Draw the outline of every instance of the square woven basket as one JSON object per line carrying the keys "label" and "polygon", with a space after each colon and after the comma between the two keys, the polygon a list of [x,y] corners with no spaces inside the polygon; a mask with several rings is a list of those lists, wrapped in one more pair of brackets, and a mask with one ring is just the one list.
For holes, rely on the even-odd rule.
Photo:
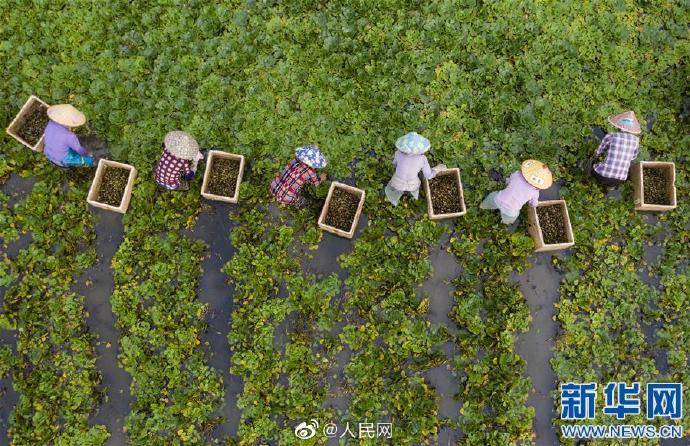
{"label": "square woven basket", "polygon": [[565,233],[567,241],[563,243],[551,244],[545,244],[542,231],[539,221],[538,215],[534,207],[528,205],[528,230],[534,241],[535,247],[535,252],[543,252],[561,250],[573,246],[575,242],[567,207],[565,200],[549,200],[540,202],[537,207],[554,206],[559,206],[562,211],[565,227]]}
{"label": "square woven basket", "polygon": [[[201,190],[201,195],[206,199],[231,203],[237,203],[239,199],[239,195],[240,185],[242,180],[245,163],[245,159],[243,155],[234,154],[216,150],[211,150],[209,152],[203,179]],[[233,196],[225,196],[212,194],[208,190],[210,178],[210,173],[213,167],[213,161],[220,158],[238,160],[239,162],[239,170],[234,192]]]}
{"label": "square woven basket", "polygon": [[465,205],[463,189],[460,174],[460,170],[457,168],[452,168],[437,173],[436,177],[447,175],[451,175],[456,178],[459,194],[458,199],[461,205],[462,209],[460,212],[443,214],[434,212],[433,207],[430,190],[429,181],[425,179],[423,181],[428,207],[428,215],[431,220],[438,220],[457,217],[465,214],[467,210]]}
{"label": "square woven basket", "polygon": [[25,117],[29,109],[36,103],[40,103],[47,107],[49,106],[48,104],[36,96],[31,95],[22,107],[18,113],[6,129],[6,133],[8,134],[25,146],[37,152],[42,152],[44,148],[44,137],[43,133],[35,145],[31,145],[17,134],[17,130],[23,125]]}
{"label": "square woven basket", "polygon": [[[98,208],[120,213],[126,213],[130,202],[137,171],[133,166],[105,159],[100,159],[98,165],[96,172],[87,197],[87,202],[91,205]],[[109,167],[125,169],[129,171],[128,181],[119,206],[114,206],[99,202],[97,199],[105,170]]]}
{"label": "square woven basket", "polygon": [[[318,227],[324,230],[345,238],[352,238],[359,222],[365,199],[365,191],[339,182],[332,182],[318,221]],[[333,193],[336,188],[340,188],[359,197],[359,202],[351,227],[349,231],[344,231],[326,224],[325,220]]]}
{"label": "square woven basket", "polygon": [[[631,166],[631,178],[633,182],[635,211],[668,211],[677,208],[676,196],[675,177],[675,164],[672,162],[646,161],[635,163]],[[660,168],[667,171],[667,193],[670,199],[670,204],[666,205],[650,203],[645,203],[644,192],[644,167],[649,168]]]}

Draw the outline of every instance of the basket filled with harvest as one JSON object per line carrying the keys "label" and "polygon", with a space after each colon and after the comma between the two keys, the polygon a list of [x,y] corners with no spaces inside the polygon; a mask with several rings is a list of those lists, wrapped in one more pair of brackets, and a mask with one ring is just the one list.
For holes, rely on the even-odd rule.
{"label": "basket filled with harvest", "polygon": [[44,145],[44,131],[49,120],[47,113],[49,105],[36,96],[32,94],[6,129],[7,133],[22,144],[34,151],[42,152]]}
{"label": "basket filled with harvest", "polygon": [[642,161],[634,164],[631,168],[631,176],[633,181],[635,209],[637,211],[668,211],[676,208],[675,165],[673,162]]}
{"label": "basket filled with harvest", "polygon": [[105,159],[100,159],[98,165],[96,172],[87,197],[87,202],[91,205],[98,208],[120,213],[125,213],[128,209],[137,172],[133,166]]}
{"label": "basket filled with harvest", "polygon": [[535,244],[535,252],[545,252],[565,249],[574,245],[574,237],[565,200],[549,200],[540,202],[537,207],[528,207],[528,227]]}
{"label": "basket filled with harvest", "polygon": [[208,157],[207,166],[204,175],[201,191],[201,195],[206,199],[231,203],[237,203],[239,198],[239,190],[242,179],[245,161],[244,156],[215,150],[210,150]]}
{"label": "basket filled with harvest", "polygon": [[435,177],[429,180],[424,179],[424,185],[428,206],[428,215],[431,220],[437,220],[456,217],[464,215],[466,210],[459,168],[453,168],[438,172]]}
{"label": "basket filled with harvest", "polygon": [[365,198],[365,191],[339,182],[332,182],[325,202],[318,220],[318,226],[324,230],[345,238],[352,238],[360,218]]}

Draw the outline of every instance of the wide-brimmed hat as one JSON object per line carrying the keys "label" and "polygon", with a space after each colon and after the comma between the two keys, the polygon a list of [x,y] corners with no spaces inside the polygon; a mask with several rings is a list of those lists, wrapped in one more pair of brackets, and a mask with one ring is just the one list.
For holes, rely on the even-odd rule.
{"label": "wide-brimmed hat", "polygon": [[296,149],[295,155],[298,160],[304,163],[313,168],[320,169],[326,166],[327,162],[325,158],[321,152],[318,146],[312,145],[305,145]]}
{"label": "wide-brimmed hat", "polygon": [[410,132],[396,140],[396,148],[400,151],[407,154],[422,154],[428,151],[430,147],[430,141],[424,137],[415,132]]}
{"label": "wide-brimmed hat", "polygon": [[615,115],[609,116],[608,121],[614,126],[626,132],[637,134],[641,133],[641,128],[640,124],[635,115],[634,111],[628,111]]}
{"label": "wide-brimmed hat", "polygon": [[181,131],[172,131],[167,133],[164,139],[164,145],[166,150],[177,158],[188,160],[193,160],[199,152],[199,146],[196,140],[188,133]]}
{"label": "wide-brimmed hat", "polygon": [[48,107],[47,112],[48,117],[53,121],[64,126],[71,127],[78,127],[82,125],[86,122],[86,118],[84,114],[70,104],[61,104]]}
{"label": "wide-brimmed hat", "polygon": [[521,168],[521,172],[526,181],[531,185],[539,189],[547,189],[552,185],[553,181],[552,173],[546,165],[539,161],[530,159],[523,161]]}

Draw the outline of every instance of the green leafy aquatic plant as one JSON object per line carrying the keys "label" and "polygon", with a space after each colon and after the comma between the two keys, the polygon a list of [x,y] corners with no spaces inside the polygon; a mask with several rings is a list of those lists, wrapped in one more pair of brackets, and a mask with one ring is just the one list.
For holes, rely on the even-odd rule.
{"label": "green leafy aquatic plant", "polygon": [[102,394],[100,372],[96,369],[93,337],[86,325],[83,298],[70,290],[78,274],[94,263],[92,220],[84,203],[85,184],[68,183],[67,193],[62,190],[63,177],[56,169],[42,163],[40,177],[26,198],[4,213],[3,234],[5,244],[28,232],[32,233],[34,240],[13,259],[3,254],[1,281],[4,288],[3,310],[0,316],[3,328],[17,331],[16,355],[8,347],[2,347],[0,374],[10,376],[15,389],[19,394],[19,400],[12,413],[8,434],[13,445],[47,444],[68,444],[103,445],[110,435],[104,426],[91,424],[88,419],[96,410]]}
{"label": "green leafy aquatic plant", "polygon": [[[4,3],[0,36],[5,81],[0,99],[0,121],[8,123],[32,92],[51,103],[72,102],[88,115],[88,127],[110,143],[110,157],[129,162],[141,172],[125,222],[125,243],[115,259],[117,322],[123,334],[123,361],[136,380],[132,395],[141,395],[126,426],[132,444],[204,443],[221,400],[218,378],[191,347],[203,326],[192,288],[170,289],[167,280],[197,281],[202,248],[176,232],[192,226],[200,209],[198,178],[187,194],[158,193],[149,173],[157,160],[163,135],[175,127],[193,132],[203,147],[215,146],[247,156],[249,181],[240,187],[242,223],[232,231],[237,255],[226,269],[236,285],[237,320],[270,317],[262,326],[238,326],[229,342],[236,356],[232,367],[248,381],[241,400],[243,415],[238,442],[295,442],[279,412],[286,410],[294,417],[316,411],[324,393],[310,390],[300,401],[295,390],[321,381],[324,370],[313,361],[296,363],[318,339],[333,353],[341,343],[356,347],[346,380],[361,384],[352,407],[353,415],[395,413],[400,421],[399,444],[432,441],[441,424],[435,417],[436,393],[420,378],[421,370],[439,361],[434,348],[443,337],[420,316],[425,303],[411,291],[431,274],[424,254],[437,235],[433,225],[418,219],[425,209],[406,200],[393,210],[379,197],[393,170],[389,166],[395,139],[408,130],[420,131],[432,141],[430,160],[461,168],[468,214],[457,221],[451,248],[466,273],[459,277],[453,318],[461,332],[454,340],[462,351],[452,363],[460,377],[462,444],[514,445],[531,442],[531,412],[524,404],[529,387],[522,360],[514,353],[514,337],[530,324],[522,298],[508,280],[511,271],[523,267],[532,247],[521,226],[516,234],[505,233],[494,213],[477,213],[476,206],[486,193],[501,186],[485,178],[489,168],[512,172],[526,156],[543,160],[564,183],[577,245],[570,259],[558,264],[566,274],[558,317],[564,330],[555,361],[559,379],[572,376],[581,358],[596,358],[583,342],[582,326],[610,314],[619,324],[621,316],[592,284],[623,267],[622,284],[601,283],[623,314],[638,317],[646,303],[663,309],[659,345],[668,351],[671,379],[687,382],[687,326],[682,311],[686,289],[687,223],[683,207],[661,218],[667,228],[658,293],[644,286],[640,298],[626,297],[621,287],[641,286],[627,267],[638,268],[646,230],[633,213],[629,188],[623,188],[623,201],[613,206],[586,177],[574,173],[595,148],[585,142],[591,124],[605,125],[607,114],[631,107],[642,117],[655,112],[654,131],[643,133],[640,158],[676,161],[678,197],[688,196],[688,173],[682,162],[689,141],[682,108],[688,73],[687,6],[682,2],[568,2],[506,1],[364,2],[188,2],[183,6],[142,1],[107,3],[94,8],[91,1]],[[295,235],[314,247],[320,233],[263,224],[270,180],[304,142],[319,143],[328,158],[331,178],[347,179],[354,173],[357,186],[366,189],[369,226],[343,264],[349,272],[347,312],[367,313],[364,320],[347,320],[340,339],[330,340],[321,332],[341,317],[325,310],[317,294],[330,295],[335,282],[314,280],[298,272],[297,255],[274,251],[272,244],[289,248]],[[26,204],[9,209],[0,201],[0,234],[6,243],[31,230],[35,243],[16,258],[3,257],[0,282],[14,288],[19,282],[62,291],[77,270],[94,261],[91,243],[83,240],[83,186],[64,199],[61,181],[40,181]],[[36,444],[24,434],[33,429],[41,443],[67,441],[67,435],[29,423],[44,420],[50,397],[19,382],[25,401],[15,409],[13,442]],[[4,139],[0,152],[0,184],[9,171],[28,174],[51,169],[38,155]],[[265,358],[277,322],[313,311],[316,327],[305,340],[299,330],[292,330],[285,358]],[[597,335],[618,340],[641,362],[639,377],[657,376],[636,324],[621,336],[596,325]],[[0,317],[2,327],[19,327],[35,319],[17,306]],[[173,328],[160,308],[191,311]],[[78,419],[67,417],[70,426],[80,426],[94,397],[84,396]],[[174,345],[150,358],[142,354],[175,334]],[[627,357],[600,364],[631,374]],[[294,384],[258,388],[286,372]],[[290,277],[292,300],[279,299],[284,274]],[[28,355],[19,368],[53,366]],[[405,263],[378,255],[382,252],[400,255],[402,246],[421,253],[404,252]],[[181,409],[177,402],[208,397],[193,410]],[[605,339],[603,351],[627,355],[626,350]],[[79,296],[48,296],[79,308]],[[365,394],[381,388],[381,376],[393,384],[378,397]],[[315,221],[306,210],[293,214],[299,223]],[[571,299],[594,303],[570,313]],[[408,370],[401,364],[405,353],[419,360]],[[95,444],[102,431],[94,428],[83,443]],[[173,372],[164,367],[183,361],[189,368]],[[83,319],[70,312],[71,327],[83,327]],[[169,255],[188,260],[192,265],[181,269]],[[97,378],[80,388],[92,396]],[[296,309],[298,295],[311,305]],[[628,243],[613,239],[624,229]],[[142,388],[149,376],[155,378],[152,388]],[[387,326],[383,318],[391,316],[397,325]],[[46,246],[59,239],[55,254]],[[250,327],[259,339],[251,344]]]}

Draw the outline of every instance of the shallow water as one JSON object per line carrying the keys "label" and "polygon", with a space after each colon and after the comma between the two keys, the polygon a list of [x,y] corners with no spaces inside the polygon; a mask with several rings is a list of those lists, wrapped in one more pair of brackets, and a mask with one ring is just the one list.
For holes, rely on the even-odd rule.
{"label": "shallow water", "polygon": [[202,240],[208,247],[201,265],[202,272],[197,289],[198,300],[208,305],[205,320],[209,327],[200,335],[207,363],[215,369],[222,376],[225,389],[225,403],[219,414],[226,420],[213,430],[212,436],[219,439],[236,435],[241,414],[237,406],[237,398],[242,390],[242,379],[230,373],[231,357],[228,341],[233,305],[233,288],[222,268],[233,257],[235,250],[231,243],[230,236],[233,226],[229,216],[234,209],[234,205],[217,202],[208,202],[201,213],[193,230],[185,232],[189,237]]}
{"label": "shallow water", "polygon": [[115,325],[116,319],[111,308],[110,299],[114,286],[111,264],[112,259],[123,239],[124,230],[121,222],[122,214],[91,208],[91,212],[97,215],[98,220],[95,227],[98,261],[78,278],[73,288],[75,292],[83,296],[85,308],[88,313],[87,324],[95,339],[96,366],[102,375],[102,385],[106,393],[106,399],[98,407],[98,411],[89,419],[92,425],[103,424],[112,435],[106,444],[114,446],[125,444],[125,435],[123,431],[124,420],[130,411],[130,394],[131,376],[118,365],[117,357],[120,352],[120,337]]}
{"label": "shallow water", "polygon": [[554,304],[559,298],[559,288],[561,276],[553,267],[551,260],[552,253],[534,254],[531,259],[532,265],[524,274],[513,274],[512,279],[519,284],[519,289],[524,296],[532,318],[529,331],[518,336],[516,351],[527,363],[526,373],[532,381],[533,389],[528,398],[527,404],[535,408],[535,417],[533,423],[537,446],[550,446],[559,444],[553,424],[555,416],[553,394],[557,387],[556,378],[551,368],[550,364],[558,328],[554,319]]}

